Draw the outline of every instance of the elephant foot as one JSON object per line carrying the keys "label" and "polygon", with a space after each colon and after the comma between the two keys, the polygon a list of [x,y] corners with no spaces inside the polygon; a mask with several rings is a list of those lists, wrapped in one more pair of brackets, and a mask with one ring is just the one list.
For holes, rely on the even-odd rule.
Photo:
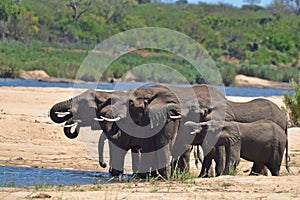
{"label": "elephant foot", "polygon": [[137,178],[142,179],[149,179],[150,178],[150,174],[148,173],[137,173],[135,174]]}
{"label": "elephant foot", "polygon": [[115,170],[117,169],[110,168],[109,171],[110,175],[114,177],[118,177],[123,175],[123,171]]}
{"label": "elephant foot", "polygon": [[155,170],[156,171],[151,171],[151,172],[150,176],[155,178],[159,176],[159,173]]}
{"label": "elephant foot", "polygon": [[199,178],[209,178],[208,173],[202,174],[201,172],[198,177]]}

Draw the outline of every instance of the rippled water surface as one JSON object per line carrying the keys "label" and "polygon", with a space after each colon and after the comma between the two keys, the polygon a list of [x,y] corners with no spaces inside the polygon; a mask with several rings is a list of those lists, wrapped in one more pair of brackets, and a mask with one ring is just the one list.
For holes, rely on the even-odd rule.
{"label": "rippled water surface", "polygon": [[[110,177],[108,172],[89,171],[81,170],[59,169],[41,168],[25,167],[13,166],[0,166],[0,187],[19,187],[24,186],[47,185],[66,185],[64,186],[73,185],[95,184],[106,183],[113,183],[119,181],[119,179]],[[122,179],[124,180],[128,179],[131,175],[124,175]]]}

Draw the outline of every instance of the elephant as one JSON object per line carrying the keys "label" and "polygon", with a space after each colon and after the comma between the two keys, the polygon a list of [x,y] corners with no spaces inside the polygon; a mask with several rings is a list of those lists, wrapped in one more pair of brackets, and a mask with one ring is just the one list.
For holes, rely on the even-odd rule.
{"label": "elephant", "polygon": [[[272,102],[266,99],[258,98],[251,101],[247,102],[240,103],[227,100],[225,106],[226,104],[226,114],[225,121],[234,121],[244,123],[249,123],[265,119],[270,120],[279,125],[285,132],[287,137],[287,120],[284,114],[278,106]],[[220,106],[217,105],[213,108],[209,108],[208,115],[206,116],[204,122],[212,119],[216,119],[218,116],[218,110]],[[217,153],[216,162],[223,162],[222,154],[224,151],[221,147],[217,147]],[[289,157],[288,156],[288,152],[287,150],[285,156],[286,164],[286,168],[289,173],[290,171],[288,164]],[[266,175],[267,172],[265,168],[261,172],[251,169],[255,173],[262,174]],[[202,172],[201,176],[204,176],[207,172],[209,168],[204,168]],[[220,175],[222,173],[222,169],[219,167],[217,171],[217,175]],[[210,160],[206,161],[204,158],[204,163],[211,162],[211,158],[207,158]],[[288,149],[288,140],[286,140],[286,149]],[[221,107],[221,113],[223,110]],[[222,152],[219,155],[218,152]],[[221,105],[224,106],[224,104]],[[210,165],[205,165],[208,166]]]}
{"label": "elephant", "polygon": [[[64,133],[68,138],[73,139],[77,137],[80,129],[80,127],[84,127],[89,126],[93,129],[100,129],[99,125],[92,119],[96,117],[96,109],[103,106],[107,100],[111,98],[112,92],[106,91],[99,91],[92,89],[88,89],[88,90],[66,101],[61,102],[54,104],[50,110],[50,117],[53,122],[57,123],[61,123],[66,122],[64,128]],[[71,131],[72,127],[76,127],[74,131]]]}
{"label": "elephant", "polygon": [[[172,134],[176,132],[178,125],[170,120],[160,127],[157,125],[151,124],[149,114],[146,109],[148,105],[152,100],[157,101],[157,99],[150,99],[159,92],[169,92],[169,90],[159,85],[154,85],[156,86],[144,87],[130,90],[128,93],[128,98],[124,97],[121,101],[120,99],[118,105],[113,106],[112,112],[107,112],[104,118],[106,122],[106,127],[103,127],[104,130],[113,132],[118,137],[117,140],[112,140],[112,142],[119,140],[123,142],[118,146],[125,151],[122,153],[128,152],[128,149],[133,148],[140,149],[142,152],[138,177],[144,178],[148,176],[148,173],[151,169],[151,176],[156,176],[156,169],[163,177],[167,177],[164,172],[160,172],[160,168],[156,165],[158,164],[157,159],[158,155],[152,152],[164,147],[168,143],[157,143],[157,137],[160,137],[164,141],[170,141],[164,137],[168,138],[170,135],[164,135],[165,132]],[[115,160],[117,156],[110,156],[110,160]],[[121,154],[121,161],[123,162],[125,154]],[[123,169],[119,162],[118,169]],[[133,97],[139,97],[136,99]],[[115,129],[112,127],[118,127]]]}
{"label": "elephant", "polygon": [[[104,134],[101,134],[98,144],[99,158],[99,162],[100,166],[104,168],[107,166],[103,159],[103,148],[104,142],[106,138],[110,140],[116,140],[116,135],[114,135],[112,130],[106,130],[106,121],[100,117],[105,116],[107,112],[111,112],[112,105],[122,102],[117,99],[127,95],[122,91],[101,91],[92,89],[88,89],[88,90],[77,96],[66,101],[60,102],[55,104],[50,110],[50,117],[53,121],[57,123],[61,123],[66,122],[64,126],[64,133],[68,138],[73,139],[77,137],[79,133],[80,127],[90,127],[94,130],[101,130],[102,128]],[[133,169],[135,172],[138,165],[135,161],[139,159],[133,153]],[[110,153],[113,154],[118,151],[109,142],[110,146]],[[114,160],[109,163],[112,165],[118,165],[118,159],[114,159]],[[110,167],[111,174],[116,175],[116,171],[111,171],[112,168]],[[120,139],[118,143],[123,143]]]}
{"label": "elephant", "polygon": [[220,136],[215,146],[227,146],[229,151],[226,151],[226,164],[225,171],[229,170],[235,163],[238,164],[240,157],[252,162],[253,162],[252,172],[255,171],[262,171],[265,165],[268,168],[273,176],[278,176],[284,152],[286,148],[287,136],[284,130],[277,124],[270,120],[261,120],[249,123],[243,123],[232,121],[226,121],[223,126],[220,121],[214,120],[209,120],[211,121],[197,123],[189,121],[185,123],[185,129],[192,134],[197,134],[192,144],[202,144],[204,137],[208,134],[216,134],[221,130]]}

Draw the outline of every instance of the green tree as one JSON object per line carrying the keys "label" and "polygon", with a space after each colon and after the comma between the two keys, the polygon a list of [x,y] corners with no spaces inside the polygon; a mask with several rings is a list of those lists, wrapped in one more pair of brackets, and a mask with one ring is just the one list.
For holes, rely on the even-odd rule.
{"label": "green tree", "polygon": [[18,13],[13,15],[12,16],[9,21],[9,25],[8,27],[9,31],[16,40],[23,40],[29,38],[30,35],[34,35],[35,34],[39,31],[38,24],[38,17],[36,17],[32,11],[28,11],[24,9],[20,8]]}
{"label": "green tree", "polygon": [[90,0],[69,0],[69,2],[68,6],[72,9],[73,13],[73,15],[72,15],[74,20],[77,21],[78,21],[81,16],[85,13],[88,12],[89,9],[92,4],[92,1]]}
{"label": "green tree", "polygon": [[98,12],[99,12],[101,16],[103,16],[107,24],[108,23],[116,23],[120,21],[123,17],[125,14],[128,7],[132,6],[137,4],[136,0],[94,0],[93,2],[96,6],[98,8]]}
{"label": "green tree", "polygon": [[1,0],[0,3],[0,38],[4,38],[7,31],[7,23],[9,20],[11,16],[11,15],[15,15],[15,17],[18,13],[18,5],[17,5],[11,0]]}
{"label": "green tree", "polygon": [[300,126],[300,78],[299,78],[297,83],[296,81],[292,80],[292,88],[294,92],[293,96],[288,93],[286,93],[285,92],[283,101],[286,106],[286,111],[289,116],[291,121],[294,124],[292,125]]}
{"label": "green tree", "polygon": [[8,21],[9,16],[13,13],[13,2],[10,0],[1,0],[0,3],[0,21]]}

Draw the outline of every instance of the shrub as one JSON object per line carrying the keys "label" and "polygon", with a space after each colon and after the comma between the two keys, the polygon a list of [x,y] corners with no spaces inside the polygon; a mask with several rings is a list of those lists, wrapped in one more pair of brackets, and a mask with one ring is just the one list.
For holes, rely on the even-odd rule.
{"label": "shrub", "polygon": [[289,116],[290,119],[292,123],[292,125],[299,126],[300,126],[300,77],[297,82],[293,80],[292,81],[292,88],[294,92],[294,94],[292,95],[288,93],[286,93],[285,92],[283,101],[286,106],[286,112]]}
{"label": "shrub", "polygon": [[224,85],[227,86],[233,85],[234,83],[235,77],[237,74],[237,72],[236,67],[227,63],[217,63],[217,67],[218,67],[222,76]]}

